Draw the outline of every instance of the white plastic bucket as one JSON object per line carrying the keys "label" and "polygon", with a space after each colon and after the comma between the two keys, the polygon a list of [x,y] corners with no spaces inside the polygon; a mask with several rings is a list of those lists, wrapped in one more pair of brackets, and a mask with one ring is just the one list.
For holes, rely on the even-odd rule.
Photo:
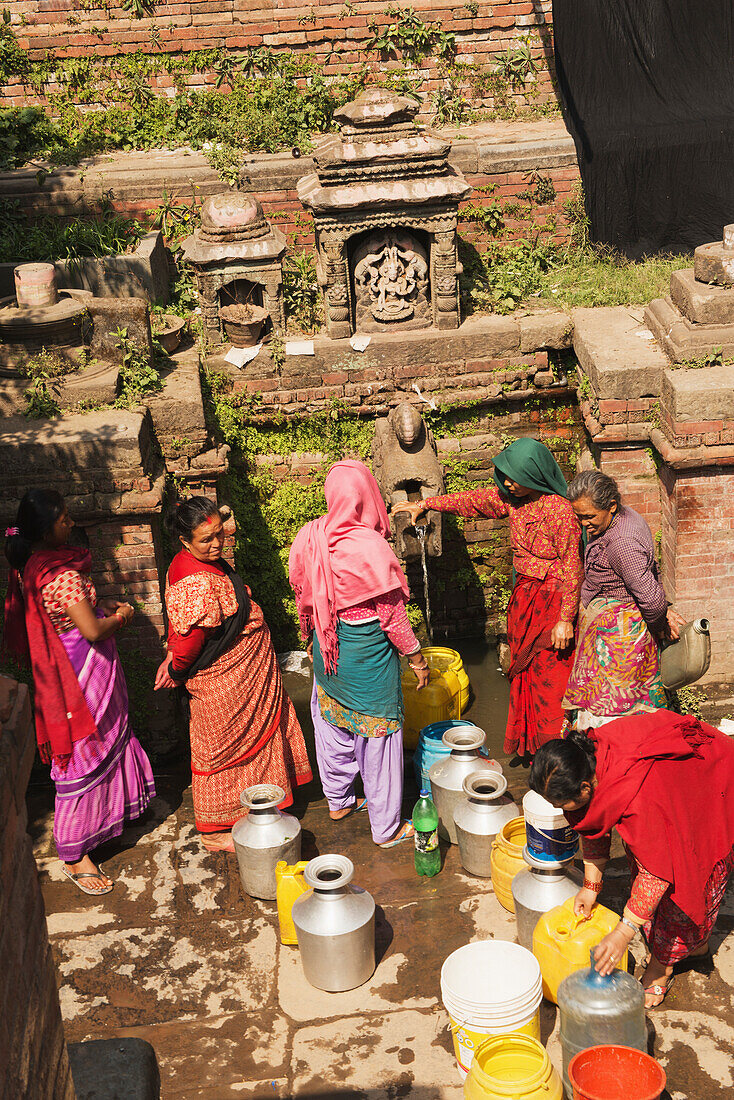
{"label": "white plastic bucket", "polygon": [[488,940],[468,944],[454,952],[445,960],[441,972],[441,988],[442,1000],[449,1017],[458,1067],[462,1078],[467,1076],[476,1049],[488,1036],[518,1031],[539,1040],[539,1009],[542,996],[542,981],[539,963],[529,951],[513,942]]}
{"label": "white plastic bucket", "polygon": [[578,848],[578,835],[569,824],[562,811],[558,809],[536,792],[530,791],[523,797],[523,810],[526,826],[527,846],[531,854],[539,860],[552,861],[561,861],[573,858]]}

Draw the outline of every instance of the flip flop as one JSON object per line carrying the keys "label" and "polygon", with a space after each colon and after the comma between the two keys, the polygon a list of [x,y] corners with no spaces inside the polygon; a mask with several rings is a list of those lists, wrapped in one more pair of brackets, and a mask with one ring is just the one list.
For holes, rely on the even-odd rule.
{"label": "flip flop", "polygon": [[405,821],[398,834],[393,840],[377,845],[382,849],[389,849],[394,847],[406,840],[413,839],[415,831],[411,821]]}
{"label": "flip flop", "polygon": [[89,896],[99,896],[107,894],[111,892],[114,884],[108,887],[98,888],[91,888],[83,884],[80,880],[85,879],[94,879],[104,875],[103,865],[98,863],[98,869],[96,873],[73,873],[69,871],[65,864],[62,863],[62,873],[71,881],[85,894]]}
{"label": "flip flop", "polygon": [[336,824],[347,819],[355,813],[365,812],[368,808],[367,798],[365,797],[360,800],[357,800],[354,806],[349,808],[349,812],[338,818],[331,818]]}

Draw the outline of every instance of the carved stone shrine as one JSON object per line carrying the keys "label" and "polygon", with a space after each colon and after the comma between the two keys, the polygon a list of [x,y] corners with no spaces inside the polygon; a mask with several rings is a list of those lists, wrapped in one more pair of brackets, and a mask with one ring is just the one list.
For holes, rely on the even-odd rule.
{"label": "carved stone shrine", "polygon": [[341,132],[322,139],[314,154],[316,170],[299,180],[298,191],[302,204],[313,212],[319,283],[323,291],[326,331],[331,338],[348,338],[355,332],[379,332],[430,327],[451,329],[459,326],[457,227],[459,202],[472,191],[464,176],[447,162],[452,144],[413,122],[420,105],[416,101],[382,89],[372,89],[334,113]]}
{"label": "carved stone shrine", "polygon": [[234,192],[206,198],[202,207],[200,228],[183,242],[183,255],[194,267],[207,339],[217,344],[224,338],[219,313],[220,307],[240,303],[248,303],[263,307],[269,312],[274,330],[283,333],[285,326],[282,279],[282,259],[286,249],[286,242],[282,233],[267,223],[260,203],[251,196]]}

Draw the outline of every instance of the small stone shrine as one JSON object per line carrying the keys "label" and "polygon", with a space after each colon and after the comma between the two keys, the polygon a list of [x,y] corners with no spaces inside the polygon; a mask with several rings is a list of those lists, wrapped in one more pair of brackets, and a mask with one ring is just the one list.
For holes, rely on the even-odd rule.
{"label": "small stone shrine", "polygon": [[183,256],[194,268],[207,338],[214,343],[222,342],[223,331],[219,313],[221,307],[240,303],[261,306],[269,312],[275,332],[283,333],[285,326],[282,280],[282,259],[286,249],[286,242],[282,233],[267,223],[260,203],[249,195],[231,192],[207,198],[202,207],[200,228],[183,242]]}
{"label": "small stone shrine", "polygon": [[701,359],[720,352],[724,358],[734,357],[734,224],[724,227],[723,240],[702,245],[694,251],[694,268],[674,271],[671,276],[669,297],[653,300],[645,310],[645,323],[673,362],[683,363]]}
{"label": "small stone shrine", "polygon": [[451,329],[459,326],[457,234],[458,203],[471,192],[471,185],[448,162],[451,143],[414,124],[419,105],[416,101],[382,89],[372,89],[334,113],[341,132],[322,139],[314,155],[316,170],[299,180],[298,191],[302,204],[313,212],[319,280],[324,296],[326,331],[331,338],[348,338],[355,332],[369,333],[432,327]]}

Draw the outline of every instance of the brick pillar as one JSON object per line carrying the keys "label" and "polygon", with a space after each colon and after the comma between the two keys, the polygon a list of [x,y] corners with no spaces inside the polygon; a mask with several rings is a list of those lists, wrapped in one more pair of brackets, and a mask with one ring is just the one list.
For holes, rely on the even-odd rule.
{"label": "brick pillar", "polygon": [[75,1094],[68,1058],[42,896],[27,825],[25,794],[35,752],[35,739],[28,688],[0,675],[0,1080],[4,1081],[4,1096],[11,1098],[31,1097],[35,1100],[74,1100]]}

